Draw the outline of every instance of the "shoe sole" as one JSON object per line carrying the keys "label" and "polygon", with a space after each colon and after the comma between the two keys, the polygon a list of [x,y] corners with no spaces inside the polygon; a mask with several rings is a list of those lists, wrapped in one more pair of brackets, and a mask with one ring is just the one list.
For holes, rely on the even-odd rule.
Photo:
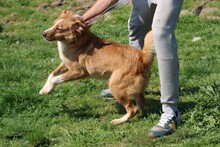
{"label": "shoe sole", "polygon": [[111,100],[115,100],[114,99],[113,97],[103,97],[103,99]]}
{"label": "shoe sole", "polygon": [[161,136],[155,136],[151,134],[148,134],[147,137],[152,139],[155,138],[160,138],[165,136],[170,135],[174,132],[172,131],[168,132],[168,133]]}

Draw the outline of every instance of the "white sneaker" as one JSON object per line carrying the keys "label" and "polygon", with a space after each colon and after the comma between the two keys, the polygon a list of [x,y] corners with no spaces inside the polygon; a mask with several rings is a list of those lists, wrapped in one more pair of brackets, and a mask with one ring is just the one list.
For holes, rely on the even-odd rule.
{"label": "white sneaker", "polygon": [[154,126],[148,133],[148,137],[153,138],[158,137],[162,137],[162,136],[171,134],[176,128],[176,125],[181,123],[182,121],[182,119],[179,112],[177,110],[176,112],[172,114],[168,114],[164,113],[162,114],[160,120],[157,125]]}

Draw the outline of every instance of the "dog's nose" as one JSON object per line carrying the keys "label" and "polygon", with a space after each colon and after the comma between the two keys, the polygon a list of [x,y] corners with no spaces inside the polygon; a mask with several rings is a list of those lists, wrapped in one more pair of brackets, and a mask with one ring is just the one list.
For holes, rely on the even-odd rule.
{"label": "dog's nose", "polygon": [[43,32],[42,36],[45,38],[46,36],[46,32]]}

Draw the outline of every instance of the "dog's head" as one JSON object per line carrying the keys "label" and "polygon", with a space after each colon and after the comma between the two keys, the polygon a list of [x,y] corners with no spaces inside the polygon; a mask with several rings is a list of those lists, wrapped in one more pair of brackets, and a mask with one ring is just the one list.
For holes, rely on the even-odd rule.
{"label": "dog's head", "polygon": [[43,37],[48,41],[61,41],[72,42],[76,42],[85,31],[89,29],[89,25],[83,23],[80,16],[70,11],[63,11],[59,17],[54,21],[53,26],[43,32]]}

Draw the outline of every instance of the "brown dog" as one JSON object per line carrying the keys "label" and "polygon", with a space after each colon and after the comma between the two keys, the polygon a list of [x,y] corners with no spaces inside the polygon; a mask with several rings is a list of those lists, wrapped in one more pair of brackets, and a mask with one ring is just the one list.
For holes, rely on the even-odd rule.
{"label": "brown dog", "polygon": [[120,124],[135,116],[138,111],[138,109],[132,102],[130,98],[134,97],[138,105],[142,110],[144,107],[144,92],[150,76],[150,67],[153,61],[153,54],[149,51],[152,47],[152,35],[150,32],[145,38],[145,45],[142,51],[128,45],[120,44],[106,41],[98,37],[89,31],[89,27],[84,23],[81,20],[79,16],[69,11],[64,11],[55,21],[52,27],[45,31],[44,30],[43,37],[49,41],[57,41],[59,54],[60,58],[62,62],[49,76],[46,83],[39,93],[42,95],[47,94],[58,84],[67,81],[81,79],[86,77],[90,77],[99,79],[102,78],[109,79],[109,87],[113,96],[118,102],[124,106],[127,112],[121,119],[115,119],[110,122],[113,124]]}

